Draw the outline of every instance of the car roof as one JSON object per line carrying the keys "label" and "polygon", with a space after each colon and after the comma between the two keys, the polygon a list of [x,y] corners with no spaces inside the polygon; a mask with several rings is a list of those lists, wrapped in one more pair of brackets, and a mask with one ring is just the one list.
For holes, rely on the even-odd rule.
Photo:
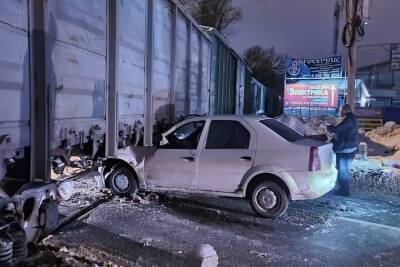
{"label": "car roof", "polygon": [[208,116],[194,116],[189,118],[192,119],[209,119],[214,120],[233,119],[242,119],[248,121],[258,121],[264,119],[274,119],[263,115],[210,115]]}

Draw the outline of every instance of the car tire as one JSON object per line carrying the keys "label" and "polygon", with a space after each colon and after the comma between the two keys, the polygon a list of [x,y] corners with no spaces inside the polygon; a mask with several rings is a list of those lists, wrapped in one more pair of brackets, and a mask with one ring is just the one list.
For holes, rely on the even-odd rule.
{"label": "car tire", "polygon": [[251,197],[251,205],[255,212],[260,216],[266,218],[277,218],[285,213],[288,206],[289,200],[287,194],[283,188],[278,184],[274,182],[270,181],[266,181],[257,185],[252,192]]}
{"label": "car tire", "polygon": [[137,193],[138,189],[138,185],[136,180],[135,177],[131,171],[124,167],[117,167],[112,169],[112,171],[108,174],[106,183],[108,187],[109,187],[113,194],[120,196],[130,196]]}

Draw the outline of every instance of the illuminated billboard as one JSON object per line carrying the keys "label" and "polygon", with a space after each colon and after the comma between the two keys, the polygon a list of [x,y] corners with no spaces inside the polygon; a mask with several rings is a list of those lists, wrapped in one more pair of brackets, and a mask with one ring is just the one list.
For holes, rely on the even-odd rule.
{"label": "illuminated billboard", "polygon": [[290,83],[286,83],[284,96],[285,100],[285,106],[298,106],[321,107],[337,107],[339,93],[338,84],[332,81],[326,80],[298,80]]}
{"label": "illuminated billboard", "polygon": [[301,59],[287,58],[285,64],[286,74],[286,79],[293,79],[316,78],[338,78],[342,77],[342,56],[332,56],[332,57],[313,59]]}

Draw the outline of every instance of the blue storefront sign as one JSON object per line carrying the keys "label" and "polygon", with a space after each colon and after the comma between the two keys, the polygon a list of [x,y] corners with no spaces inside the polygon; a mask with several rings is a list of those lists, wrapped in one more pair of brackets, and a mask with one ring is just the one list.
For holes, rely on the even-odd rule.
{"label": "blue storefront sign", "polygon": [[342,56],[333,56],[332,57],[313,59],[301,59],[287,58],[285,66],[286,72],[286,79],[293,79],[316,78],[335,78],[342,77]]}

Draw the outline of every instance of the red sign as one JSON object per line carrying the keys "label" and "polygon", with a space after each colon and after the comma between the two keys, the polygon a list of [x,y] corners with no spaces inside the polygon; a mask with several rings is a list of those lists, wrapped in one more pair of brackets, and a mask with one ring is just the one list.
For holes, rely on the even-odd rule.
{"label": "red sign", "polygon": [[285,106],[300,106],[323,107],[337,107],[338,99],[338,88],[337,84],[323,81],[299,81],[295,83],[290,83],[286,84],[285,89]]}
{"label": "red sign", "polygon": [[382,119],[383,117],[383,108],[376,108],[360,107],[356,107],[354,111],[355,114],[357,118],[363,118],[378,119]]}

